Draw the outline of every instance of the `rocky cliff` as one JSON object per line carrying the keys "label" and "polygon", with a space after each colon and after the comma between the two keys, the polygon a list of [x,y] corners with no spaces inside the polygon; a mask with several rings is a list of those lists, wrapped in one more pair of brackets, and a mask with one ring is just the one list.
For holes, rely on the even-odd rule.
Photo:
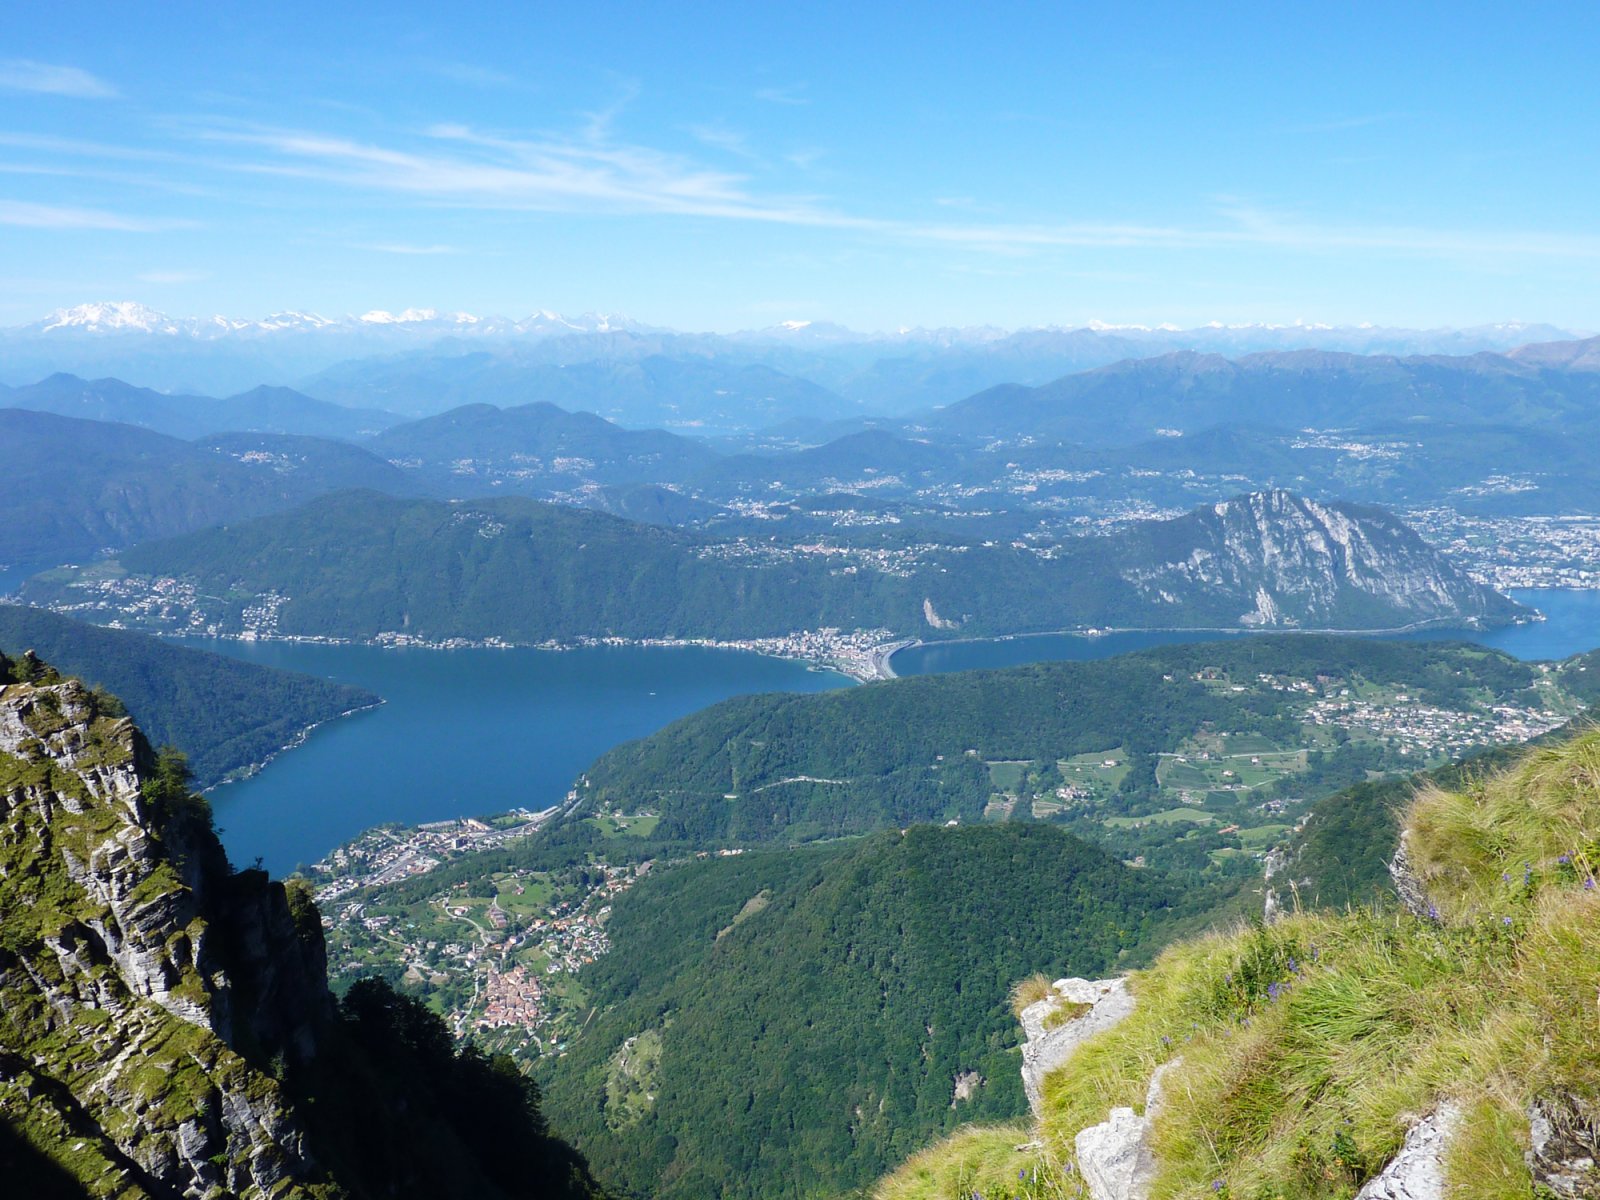
{"label": "rocky cliff", "polygon": [[543,1128],[535,1090],[507,1065],[470,1050],[458,1053],[437,1017],[370,980],[341,1007],[328,990],[320,919],[306,892],[254,870],[233,872],[178,758],[154,754],[129,719],[102,712],[102,700],[76,680],[63,678],[29,654],[17,661],[0,654],[0,1148],[1,1192],[28,1196],[221,1197],[588,1197],[596,1194],[581,1160]]}
{"label": "rocky cliff", "polygon": [[103,717],[88,690],[29,661],[16,670],[0,658],[8,673],[29,678],[0,688],[0,1064],[0,1107],[34,1145],[64,1148],[71,1172],[95,1194],[122,1195],[130,1185],[153,1193],[279,1195],[327,1183],[307,1152],[305,1131],[272,1076],[252,1067],[238,1050],[301,1058],[315,1051],[314,1025],[331,1014],[319,929],[297,925],[282,887],[230,874],[202,810],[185,795],[161,794],[151,753],[129,720]]}
{"label": "rocky cliff", "polygon": [[1430,622],[1503,623],[1523,611],[1511,601],[1464,575],[1398,520],[1378,508],[1345,504],[1326,504],[1279,490],[1251,493],[1202,508],[1175,520],[1145,525],[1131,534],[1123,576],[1146,600],[1178,607],[1229,597],[1237,609],[1231,622],[1246,628],[1368,628]]}

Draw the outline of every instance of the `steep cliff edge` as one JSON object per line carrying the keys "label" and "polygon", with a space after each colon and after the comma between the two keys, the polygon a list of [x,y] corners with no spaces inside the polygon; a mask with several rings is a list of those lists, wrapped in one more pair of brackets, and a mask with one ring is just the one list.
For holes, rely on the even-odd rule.
{"label": "steep cliff edge", "polygon": [[1414,623],[1501,624],[1527,615],[1526,610],[1468,576],[1387,511],[1366,505],[1321,502],[1278,489],[1237,496],[1171,520],[1134,526],[1127,535],[1123,576],[1147,601],[1190,606],[1202,598],[1218,604],[1230,597],[1240,607],[1232,623],[1242,628],[1376,628]]}
{"label": "steep cliff edge", "polygon": [[[204,801],[189,792],[181,759],[154,755],[130,720],[102,712],[103,701],[76,680],[62,678],[30,654],[17,661],[0,654],[0,1133],[0,1161],[24,1194],[150,1197],[579,1196],[593,1194],[580,1159],[545,1133],[531,1086],[473,1051],[458,1056],[434,1018],[374,984],[341,1009],[328,989],[320,920],[308,897],[255,871],[232,872],[214,833]],[[469,1092],[496,1111],[479,1123],[507,1145],[498,1152],[475,1141],[475,1129],[453,1113]],[[49,1168],[50,1184],[29,1178]]]}
{"label": "steep cliff edge", "polygon": [[[252,1068],[232,1047],[247,1039],[269,1053],[313,1051],[312,1023],[332,1013],[327,988],[315,989],[321,944],[297,938],[281,887],[239,895],[201,812],[168,788],[130,720],[100,716],[95,698],[76,680],[60,680],[36,663],[22,664],[29,680],[0,690],[0,909],[5,915],[0,931],[0,1106],[32,1142],[70,1146],[70,1168],[95,1193],[117,1195],[128,1185],[201,1194],[214,1190],[271,1196],[326,1184],[307,1154],[305,1132],[274,1079]],[[256,1027],[259,995],[240,1006],[224,957],[235,957],[240,982],[256,983],[253,971],[281,959],[251,992],[271,994],[295,1020]],[[241,926],[258,931],[242,955],[223,955],[218,936]],[[226,891],[227,918],[217,918]]]}
{"label": "steep cliff edge", "polygon": [[[1577,1198],[1600,1196],[1600,1028],[1595,1019],[1600,960],[1600,732],[1530,751],[1509,769],[1417,795],[1403,821],[1405,906],[1288,915],[1273,925],[1210,935],[1169,948],[1150,969],[1125,977],[1133,1012],[1074,1045],[1043,1077],[1036,1127],[971,1128],[915,1157],[878,1187],[879,1200],[1090,1196],[1094,1200],[1230,1196],[1236,1200]],[[1027,1011],[1031,1045],[1093,1013],[1056,993]]]}

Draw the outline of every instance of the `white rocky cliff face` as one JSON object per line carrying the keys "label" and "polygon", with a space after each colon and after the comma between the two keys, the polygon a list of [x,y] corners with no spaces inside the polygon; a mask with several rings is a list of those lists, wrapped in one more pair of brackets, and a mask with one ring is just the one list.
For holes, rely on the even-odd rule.
{"label": "white rocky cliff face", "polygon": [[1079,978],[1063,978],[1052,984],[1052,995],[1025,1008],[1019,1016],[1027,1039],[1022,1050],[1022,1075],[1030,1107],[1035,1117],[1039,1116],[1043,1079],[1051,1072],[1063,1065],[1077,1047],[1094,1035],[1114,1027],[1133,1011],[1134,1001],[1126,986],[1126,978],[1089,981]]}

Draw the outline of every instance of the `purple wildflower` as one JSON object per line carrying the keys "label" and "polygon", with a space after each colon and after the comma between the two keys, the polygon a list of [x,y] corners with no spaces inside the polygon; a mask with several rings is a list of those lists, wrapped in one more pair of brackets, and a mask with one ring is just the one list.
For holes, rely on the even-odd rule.
{"label": "purple wildflower", "polygon": [[1513,923],[1513,919],[1510,915],[1503,917],[1503,925],[1510,927]]}
{"label": "purple wildflower", "polygon": [[1585,880],[1584,886],[1585,890],[1594,890],[1596,885],[1594,879],[1591,877]]}
{"label": "purple wildflower", "polygon": [[1557,862],[1561,865],[1568,865],[1571,861],[1571,857],[1570,853],[1562,853],[1558,858]]}
{"label": "purple wildflower", "polygon": [[1211,1185],[1211,1192],[1221,1192],[1225,1185],[1224,1181],[1220,1179],[1215,1179]]}
{"label": "purple wildflower", "polygon": [[1300,972],[1300,968],[1293,956],[1290,956],[1288,960],[1288,969],[1293,973],[1298,975]]}
{"label": "purple wildflower", "polygon": [[1503,871],[1501,874],[1502,880],[1509,883],[1510,879],[1509,873]]}
{"label": "purple wildflower", "polygon": [[1281,984],[1274,982],[1268,986],[1268,994],[1269,1000],[1274,1001],[1279,997],[1281,990]]}
{"label": "purple wildflower", "polygon": [[1430,920],[1439,921],[1439,912],[1434,904],[1430,904],[1428,910],[1428,916]]}

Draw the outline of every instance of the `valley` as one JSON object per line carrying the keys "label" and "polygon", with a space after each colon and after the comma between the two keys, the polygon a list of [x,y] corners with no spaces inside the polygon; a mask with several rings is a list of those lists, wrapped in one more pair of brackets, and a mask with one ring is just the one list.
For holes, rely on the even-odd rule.
{"label": "valley", "polygon": [[[1152,755],[1154,779],[1140,790],[1128,787],[1132,758],[1122,733],[1108,729],[1106,745],[1063,758],[1006,758],[1003,751],[933,754],[932,769],[970,759],[977,768],[974,807],[959,822],[1045,821],[1112,849],[1132,866],[1191,873],[1197,883],[1259,879],[1263,855],[1302,826],[1319,798],[1359,780],[1392,777],[1540,736],[1582,713],[1589,691],[1562,684],[1581,675],[1587,659],[1559,668],[1521,665],[1447,647],[1407,649],[1409,668],[1384,666],[1381,680],[1331,672],[1328,648],[1313,644],[1297,656],[1300,674],[1222,667],[1275,656],[1232,645],[1151,658],[1164,669],[1183,662],[1203,691],[1224,701],[1224,716]],[[423,995],[461,1031],[473,1030],[520,1055],[550,1054],[589,1010],[579,968],[607,951],[604,929],[612,899],[648,870],[747,848],[749,843],[670,840],[661,820],[674,814],[656,795],[601,783],[602,801],[585,802],[582,781],[561,807],[494,818],[375,830],[309,868],[328,926],[335,976],[374,971]],[[884,786],[873,779],[821,778],[837,770],[826,760],[808,760],[808,775],[779,763],[752,790]],[[530,835],[554,819],[571,846],[546,865],[546,844]],[[1445,701],[1426,680],[1459,679],[1463,670],[1477,670],[1479,681]],[[505,1007],[510,979],[522,1000],[514,1011]],[[1388,657],[1367,648],[1354,660],[1383,663]],[[972,731],[956,731],[952,743],[980,740]],[[1093,694],[1088,677],[1074,687]]]}
{"label": "valley", "polygon": [[1600,1200],[1600,238],[1594,230],[1600,7],[1258,6],[523,6],[8,6],[0,72],[0,1200]]}

